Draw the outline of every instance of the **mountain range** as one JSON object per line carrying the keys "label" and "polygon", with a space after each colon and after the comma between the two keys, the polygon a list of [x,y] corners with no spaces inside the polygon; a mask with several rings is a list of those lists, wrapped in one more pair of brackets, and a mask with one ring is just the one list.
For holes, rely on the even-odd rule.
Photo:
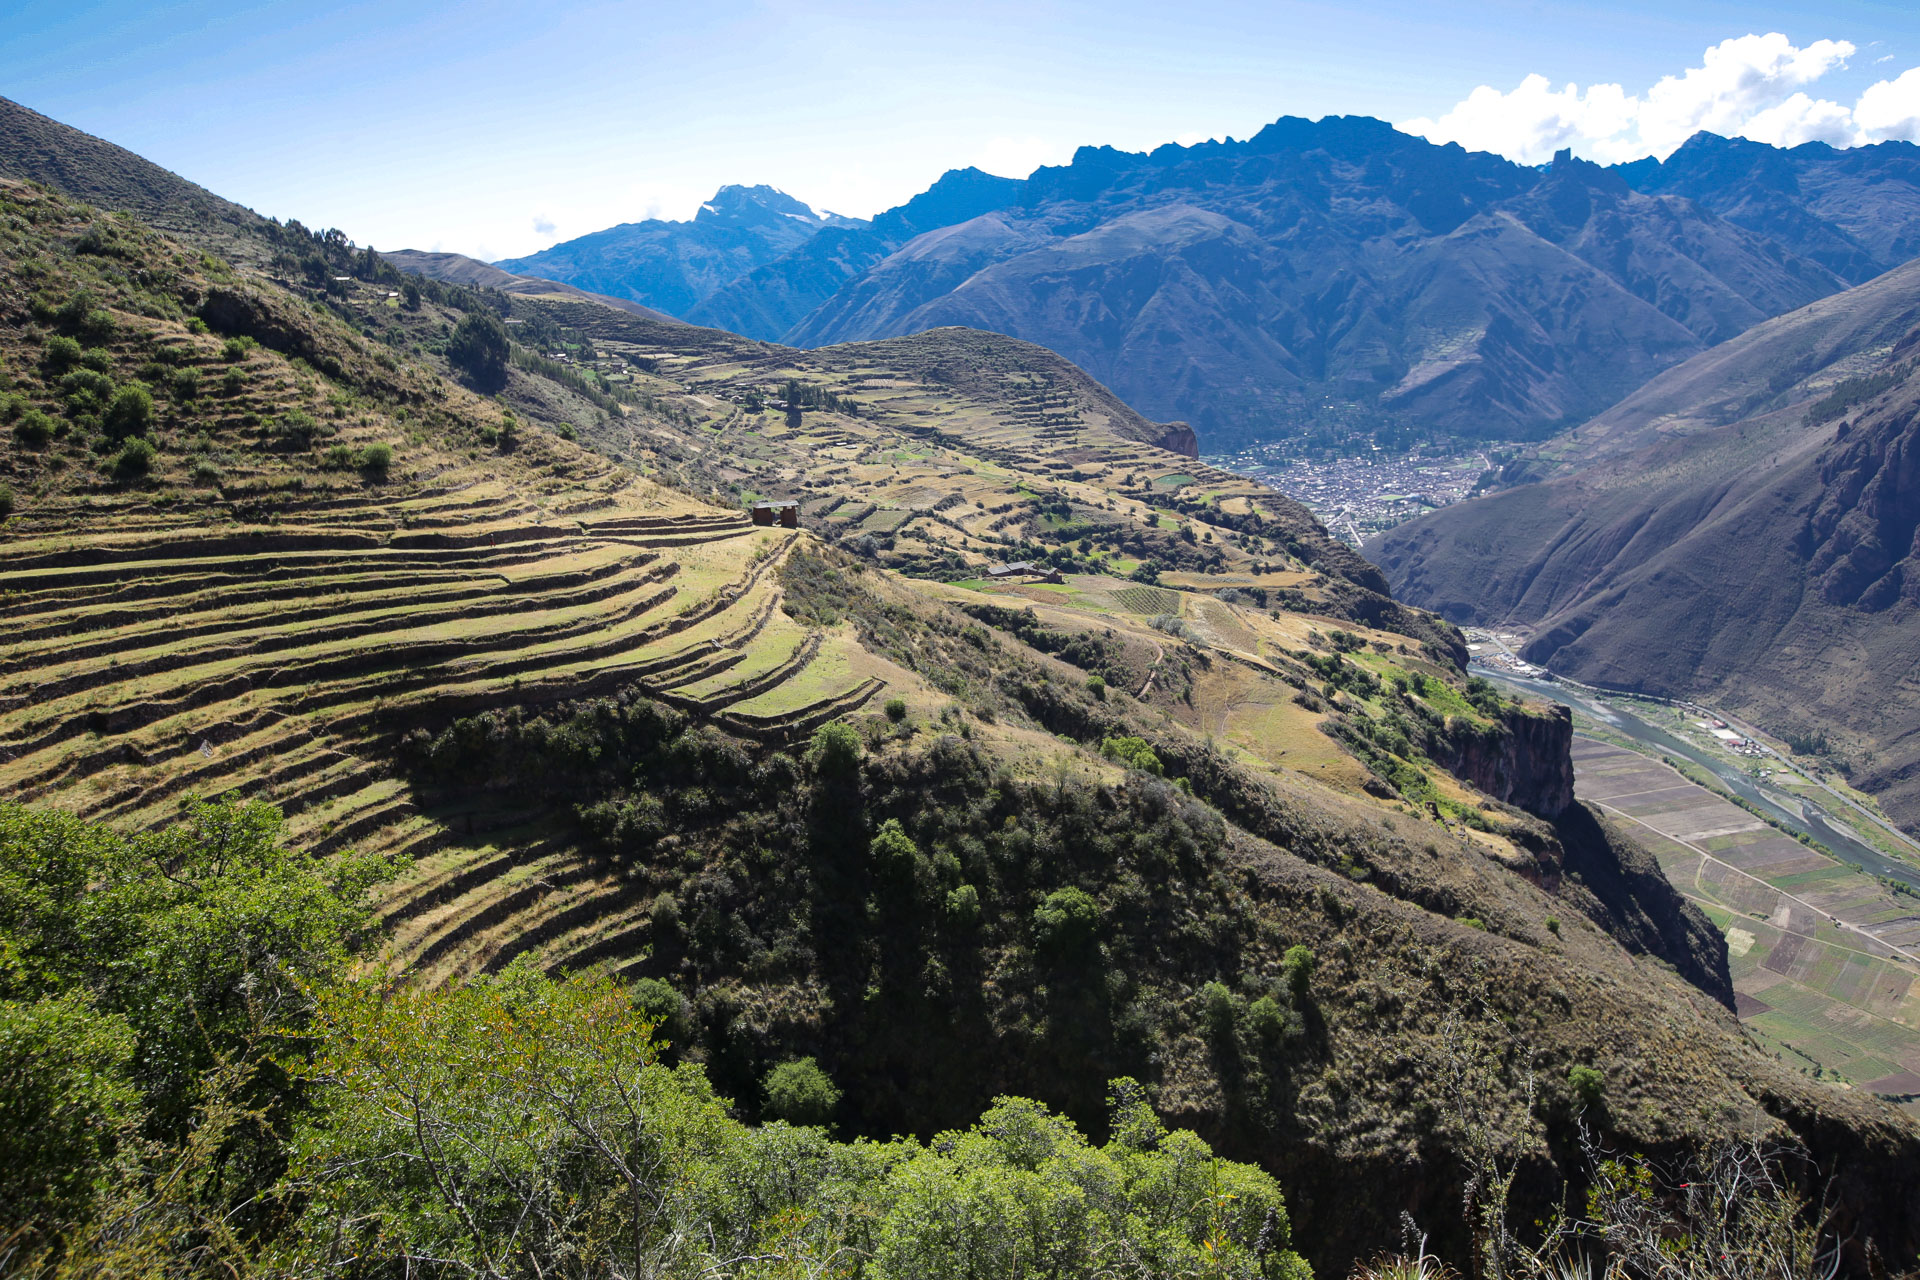
{"label": "mountain range", "polygon": [[1668,158],[1603,169],[1564,154],[1542,169],[1423,140],[1362,116],[1279,120],[1252,137],[1134,153],[1091,147],[1019,181],[960,170],[870,223],[820,227],[792,218],[794,243],[697,293],[662,252],[628,269],[630,236],[695,242],[703,220],[602,232],[502,266],[640,300],[689,320],[803,347],[872,339],[953,324],[996,330],[1045,345],[1080,364],[1153,417],[1189,421],[1216,451],[1318,431],[1536,439],[1598,413],[1660,372],[1760,322],[1892,268],[1920,238],[1920,149],[1898,142],[1841,151],[1815,143],[1787,150],[1700,134]]}
{"label": "mountain range", "polygon": [[[939,326],[910,336],[800,350],[419,258],[477,284],[415,278],[343,234],[254,218],[99,140],[0,110],[0,596],[11,647],[0,673],[0,783],[8,817],[5,1014],[23,1007],[62,1021],[37,1043],[64,1054],[76,1106],[150,1094],[187,1118],[205,1094],[180,1101],[148,1052],[156,1017],[195,1053],[260,1052],[252,996],[293,967],[277,933],[218,929],[201,910],[286,901],[256,876],[253,856],[191,870],[173,852],[237,812],[295,868],[353,867],[372,914],[328,953],[392,983],[374,1001],[398,1009],[436,993],[507,992],[516,1026],[550,976],[594,975],[671,1043],[658,1050],[752,1123],[785,1113],[769,1080],[784,1067],[829,1079],[818,1121],[848,1136],[937,1135],[971,1124],[996,1095],[1033,1094],[1067,1119],[1022,1131],[1062,1142],[1132,1076],[1156,1113],[1285,1186],[1290,1215],[1242,1225],[1246,1250],[1305,1253],[1322,1275],[1389,1249],[1411,1214],[1454,1262],[1479,1257],[1487,1176],[1521,1168],[1510,1211],[1530,1221],[1583,1200],[1589,1134],[1625,1153],[1770,1139],[1803,1148],[1845,1217],[1850,1275],[1915,1255],[1920,1131],[1895,1101],[1838,1086],[1784,1063],[1739,1022],[1726,941],[1624,826],[1579,800],[1562,710],[1504,697],[1466,672],[1458,630],[1387,593],[1297,502],[1157,444],[1171,432],[1057,353],[1005,334]],[[287,1129],[374,1112],[350,1072],[330,1077],[324,1098],[275,1090],[303,1043],[277,1036],[244,1112],[281,1107],[243,1158],[248,1183],[154,1156],[173,1188],[152,1255],[256,1246],[319,1267],[343,1237],[306,1216],[227,1229],[254,1203],[323,1214],[335,1202],[274,1181],[297,1155]],[[112,872],[178,888],[193,928],[135,932],[151,897],[109,910],[80,855],[132,840]],[[398,1270],[440,1244],[419,1224],[423,1183],[339,1227]],[[1885,594],[1866,548],[1898,525],[1840,514],[1823,536],[1846,590]],[[57,1151],[83,1228],[97,1186],[116,1185],[96,1142]],[[816,227],[806,242],[851,253],[909,228]],[[453,1080],[489,1067],[430,1036],[402,1037]],[[764,1128],[779,1150],[837,1159],[817,1129]],[[113,950],[96,958],[57,930],[80,915]],[[1849,1087],[1891,1079],[1892,1063],[1840,1064]],[[188,995],[160,1001],[127,977],[158,971]],[[1780,933],[1812,949],[1823,925],[1786,918]],[[961,210],[992,181],[962,176],[950,191]],[[1199,1152],[1191,1133],[1139,1144]]]}

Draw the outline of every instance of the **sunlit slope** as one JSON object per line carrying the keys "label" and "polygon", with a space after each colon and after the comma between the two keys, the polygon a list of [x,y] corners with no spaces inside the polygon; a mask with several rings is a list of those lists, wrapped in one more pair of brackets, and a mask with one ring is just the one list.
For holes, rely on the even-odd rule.
{"label": "sunlit slope", "polygon": [[[1075,366],[1035,345],[977,330],[943,329],[904,338],[803,352],[689,327],[648,324],[598,307],[514,301],[515,314],[563,327],[591,343],[595,373],[644,401],[644,409],[596,416],[586,432],[602,447],[715,494],[798,500],[804,524],[884,565],[924,576],[956,578],[1011,560],[1049,558],[1062,570],[1131,575],[1147,561],[1192,588],[1252,587],[1273,601],[1396,631],[1465,658],[1457,633],[1393,601],[1378,570],[1328,534],[1305,508],[1276,492],[1163,447],[1190,439],[1182,424],[1151,424]],[[791,383],[822,402],[794,413],[775,406]]]}
{"label": "sunlit slope", "polygon": [[[536,703],[632,686],[757,737],[778,738],[859,703],[878,686],[864,674],[816,671],[822,637],[779,616],[775,571],[797,536],[649,482],[363,340],[263,281],[245,281],[129,224],[18,187],[6,192],[5,307],[22,322],[39,309],[49,320],[4,327],[7,518],[0,550],[0,607],[9,639],[0,667],[0,789],[140,827],[165,821],[187,794],[266,796],[292,813],[294,835],[317,846],[421,847],[439,838],[390,771],[391,742],[409,727],[508,700]],[[136,474],[114,415],[130,387],[151,405],[136,437],[154,448]],[[192,310],[227,318],[300,355],[208,328]],[[66,327],[83,355],[71,370],[55,367]],[[67,244],[91,231],[108,252],[76,253]],[[768,691],[786,683],[805,693],[771,704]],[[86,398],[94,379],[108,386],[104,410]],[[52,314],[76,295],[87,299],[75,318]]]}

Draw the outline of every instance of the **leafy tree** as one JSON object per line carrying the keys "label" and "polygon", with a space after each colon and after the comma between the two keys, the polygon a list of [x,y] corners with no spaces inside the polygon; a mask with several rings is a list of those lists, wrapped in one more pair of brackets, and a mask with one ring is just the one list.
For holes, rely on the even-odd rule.
{"label": "leafy tree", "polygon": [[1284,1034],[1286,1027],[1286,1013],[1271,996],[1263,995],[1252,1002],[1248,1009],[1248,1021],[1255,1034],[1269,1043],[1276,1041]]}
{"label": "leafy tree", "polygon": [[840,1099],[840,1091],[812,1056],[780,1063],[767,1074],[764,1084],[769,1115],[795,1125],[822,1126],[828,1124]]}
{"label": "leafy tree", "polygon": [[817,772],[823,777],[838,780],[847,780],[856,777],[864,749],[855,730],[844,721],[832,721],[816,729],[811,740],[809,758]]}
{"label": "leafy tree", "polygon": [[496,391],[505,386],[510,352],[510,343],[505,327],[497,316],[489,310],[479,309],[467,313],[456,327],[448,343],[447,357],[478,389],[488,392]]}
{"label": "leafy tree", "polygon": [[1297,944],[1288,948],[1283,955],[1282,962],[1283,979],[1297,1003],[1306,999],[1310,992],[1312,976],[1316,966],[1316,957],[1311,948]]}
{"label": "leafy tree", "polygon": [[654,1028],[653,1038],[656,1045],[663,1048],[674,1043],[687,1033],[688,1018],[686,1000],[675,988],[660,979],[640,978],[629,987],[630,1004],[643,1020]]}
{"label": "leafy tree", "polygon": [[132,1082],[136,1038],[126,1018],[96,1009],[85,991],[68,991],[31,1000],[0,1000],[0,1199],[13,1221],[69,1222],[84,1215],[94,1200],[112,1186],[120,1145],[131,1136],[139,1116],[139,1095]]}
{"label": "leafy tree", "polygon": [[1118,761],[1128,768],[1138,770],[1158,776],[1163,775],[1163,765],[1149,744],[1139,737],[1130,735],[1103,739],[1100,750],[1103,756]]}
{"label": "leafy tree", "polygon": [[947,920],[962,928],[971,928],[979,922],[981,915],[980,895],[973,884],[962,884],[948,892],[945,905]]}
{"label": "leafy tree", "polygon": [[[513,1276],[605,1274],[666,1276],[863,1274],[874,1280],[972,1280],[980,1276],[1105,1274],[1309,1280],[1305,1265],[1292,1250],[1286,1209],[1274,1179],[1253,1167],[1219,1160],[1195,1134],[1165,1130],[1132,1080],[1114,1081],[1112,1142],[1095,1147],[1066,1119],[1027,1099],[1001,1098],[970,1129],[942,1134],[928,1147],[909,1139],[837,1144],[815,1129],[739,1124],[697,1069],[659,1064],[632,1003],[607,981],[550,981],[523,963],[497,976],[438,991],[363,981],[320,994],[324,1036],[310,1077],[327,1103],[303,1136],[289,1189],[304,1207],[292,1256],[352,1258],[358,1274],[419,1272]],[[790,1090],[823,1117],[832,1083],[807,1059],[777,1066],[766,1081],[770,1112]]]}
{"label": "leafy tree", "polygon": [[1230,988],[1215,979],[1203,985],[1200,994],[1202,1008],[1209,1032],[1218,1039],[1229,1038],[1233,1033],[1239,1010],[1239,1002]]}
{"label": "leafy tree", "polygon": [[118,439],[145,435],[153,422],[153,404],[151,395],[145,387],[137,383],[131,383],[114,391],[103,412],[102,424],[111,438]]}
{"label": "leafy tree", "polygon": [[1598,1107],[1603,1100],[1605,1084],[1604,1075],[1598,1070],[1588,1065],[1574,1065],[1568,1069],[1567,1082],[1570,1090],[1583,1107]]}
{"label": "leafy tree", "polygon": [[[381,861],[353,856],[319,860],[280,848],[281,816],[268,805],[200,803],[163,831],[128,836],[59,812],[0,803],[0,1204],[36,1204],[42,1238],[86,1217],[85,1202],[138,1165],[148,1151],[208,1140],[205,1193],[237,1207],[277,1177],[282,1159],[274,1127],[300,1099],[278,1065],[306,1023],[309,986],[329,982],[344,969],[349,944],[369,920],[364,892],[388,870]],[[237,1106],[255,1117],[243,1136],[206,1123],[212,1113]],[[129,1183],[133,1203],[145,1203],[149,1192]]]}
{"label": "leafy tree", "polygon": [[1033,917],[1037,942],[1044,948],[1061,953],[1081,950],[1092,942],[1099,920],[1099,908],[1094,899],[1081,888],[1069,886],[1050,893],[1035,910]]}

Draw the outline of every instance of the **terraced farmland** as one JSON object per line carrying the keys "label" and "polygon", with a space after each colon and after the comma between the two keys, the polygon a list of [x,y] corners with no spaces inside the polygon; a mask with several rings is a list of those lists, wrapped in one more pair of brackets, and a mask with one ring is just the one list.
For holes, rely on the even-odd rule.
{"label": "terraced farmland", "polygon": [[1920,1091],[1920,905],[1781,833],[1744,810],[1687,780],[1668,766],[1621,747],[1578,737],[1574,752],[1579,794],[1627,820],[1637,838],[1655,853],[1673,885],[1700,903],[1725,933],[1742,1022],[1763,1046],[1804,1067],[1816,1067],[1864,1088],[1912,1103]]}
{"label": "terraced farmland", "polygon": [[[544,515],[478,484],[417,493],[382,507],[312,507],[295,524],[86,533],[79,504],[64,530],[58,508],[39,508],[34,536],[9,542],[0,556],[0,609],[12,636],[0,673],[0,788],[134,827],[163,823],[186,794],[271,798],[290,815],[292,836],[313,848],[360,847],[426,855],[396,920],[420,914],[422,890],[439,895],[433,920],[483,945],[538,935],[517,907],[527,893],[494,875],[550,858],[572,868],[573,852],[504,830],[501,839],[469,848],[451,836],[511,821],[511,814],[423,814],[389,764],[392,741],[408,728],[507,700],[535,704],[636,685],[658,699],[775,742],[862,703],[879,683],[853,673],[823,636],[784,617],[775,570],[797,537],[634,483],[571,518],[550,502]],[[424,964],[445,958],[447,941],[408,933],[400,941],[403,957]],[[579,879],[577,867],[543,879],[543,892]],[[498,935],[478,936],[468,912],[494,920]],[[468,892],[448,899],[449,876]]]}

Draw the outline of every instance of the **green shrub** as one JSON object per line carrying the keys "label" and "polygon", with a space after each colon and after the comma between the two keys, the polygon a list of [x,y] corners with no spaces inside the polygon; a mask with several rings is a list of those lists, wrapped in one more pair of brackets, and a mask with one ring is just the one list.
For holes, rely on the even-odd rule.
{"label": "green shrub", "polygon": [[1084,949],[1093,939],[1099,920],[1099,909],[1094,899],[1081,888],[1071,886],[1050,892],[1033,913],[1036,943],[1042,948],[1063,953]]}
{"label": "green shrub", "polygon": [[77,416],[100,413],[115,395],[116,388],[111,378],[95,370],[82,367],[70,370],[60,378],[58,386],[69,414]]}
{"label": "green shrub", "polygon": [[208,487],[217,486],[223,478],[223,473],[220,467],[210,459],[203,457],[194,462],[190,471],[190,478],[194,484]]}
{"label": "green shrub", "polygon": [[823,1126],[829,1122],[840,1099],[840,1091],[811,1056],[780,1063],[765,1076],[766,1112],[772,1117],[800,1126]]}
{"label": "green shrub", "polygon": [[246,360],[257,344],[253,338],[246,336],[229,337],[223,344],[222,357],[227,363],[237,363]]}
{"label": "green shrub", "polygon": [[355,466],[357,459],[357,451],[343,443],[332,444],[321,458],[321,466],[330,470],[348,470]]}
{"label": "green shrub", "polygon": [[906,702],[900,698],[896,697],[887,700],[883,708],[888,719],[896,724],[905,720],[908,710]]}
{"label": "green shrub", "polygon": [[14,492],[10,485],[0,483],[0,519],[4,519],[12,514],[15,504],[15,497]]}
{"label": "green shrub", "polygon": [[247,375],[238,369],[229,369],[224,374],[221,381],[222,393],[229,398],[238,395],[245,387],[247,383]]}
{"label": "green shrub", "polygon": [[51,417],[39,409],[30,409],[14,424],[13,432],[17,440],[24,446],[38,448],[47,444],[54,434],[55,424]]}
{"label": "green shrub", "polygon": [[383,476],[390,468],[393,456],[392,446],[384,442],[376,442],[363,447],[358,456],[358,464],[361,470]]}
{"label": "green shrub", "polygon": [[114,475],[123,480],[136,479],[148,475],[157,456],[156,448],[145,438],[136,436],[126,440],[115,457],[112,466]]}
{"label": "green shrub", "polygon": [[79,365],[83,355],[83,349],[80,343],[70,336],[56,335],[48,340],[42,354],[41,367],[48,376],[56,377]]}
{"label": "green shrub", "polygon": [[1248,1010],[1248,1022],[1255,1034],[1268,1043],[1276,1042],[1284,1035],[1286,1028],[1286,1012],[1270,995],[1263,995],[1251,1003]]}
{"label": "green shrub", "polygon": [[816,729],[811,740],[808,757],[817,773],[824,777],[840,780],[856,777],[863,752],[860,738],[852,726],[843,721],[832,721]]}
{"label": "green shrub", "polygon": [[1163,765],[1149,744],[1135,735],[1104,739],[1100,749],[1102,756],[1118,761],[1127,767],[1158,776],[1163,775]]}
{"label": "green shrub", "polygon": [[122,439],[145,435],[153,421],[153,402],[147,388],[136,383],[130,383],[114,392],[103,413],[102,424],[111,439]]}
{"label": "green shrub", "polygon": [[1575,1099],[1584,1107],[1598,1107],[1603,1100],[1605,1081],[1603,1074],[1595,1068],[1585,1065],[1575,1065],[1569,1068],[1567,1075],[1567,1084]]}
{"label": "green shrub", "polygon": [[1107,684],[1103,677],[1097,674],[1089,676],[1085,682],[1085,689],[1097,700],[1104,701],[1106,696]]}
{"label": "green shrub", "polygon": [[573,423],[561,423],[556,429],[558,435],[569,441],[576,441],[579,435]]}
{"label": "green shrub", "polygon": [[1561,931],[1561,922],[1557,917],[1549,915],[1545,919],[1545,926],[1549,931],[1557,937]]}
{"label": "green shrub", "polygon": [[1230,988],[1217,979],[1203,985],[1200,991],[1200,997],[1203,1014],[1209,1033],[1218,1039],[1230,1038],[1233,1033],[1239,1010],[1239,1001]]}
{"label": "green shrub", "polygon": [[200,383],[198,371],[190,368],[183,368],[173,372],[170,379],[172,392],[176,398],[184,402],[191,401],[197,398],[200,392]]}
{"label": "green shrub", "polygon": [[316,437],[325,433],[325,429],[309,414],[302,410],[294,409],[283,413],[275,424],[275,434],[302,448],[310,447]]}
{"label": "green shrub", "polygon": [[1297,1003],[1308,998],[1317,961],[1315,953],[1308,947],[1297,944],[1288,948],[1283,956],[1282,965],[1283,980]]}
{"label": "green shrub", "polygon": [[962,884],[947,893],[945,906],[947,919],[953,924],[962,928],[970,928],[978,924],[981,916],[981,905],[978,890],[971,884]]}

